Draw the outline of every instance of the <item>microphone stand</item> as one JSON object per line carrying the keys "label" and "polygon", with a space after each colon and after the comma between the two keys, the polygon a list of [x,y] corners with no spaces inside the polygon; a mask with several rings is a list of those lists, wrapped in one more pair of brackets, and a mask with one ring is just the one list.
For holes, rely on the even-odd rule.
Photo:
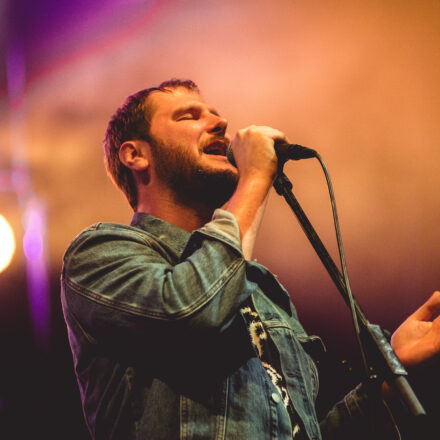
{"label": "microphone stand", "polygon": [[[374,388],[380,386],[379,377],[384,378],[395,390],[400,398],[412,415],[417,416],[427,415],[425,411],[408,382],[406,378],[408,374],[393,350],[380,326],[369,322],[357,301],[353,298],[355,312],[359,323],[361,338],[367,349],[367,359],[368,371],[367,384]],[[296,216],[302,228],[343,298],[349,308],[350,302],[346,286],[342,275],[323,244],[294,195],[292,191],[292,183],[281,169],[273,185],[278,194],[284,197]]]}

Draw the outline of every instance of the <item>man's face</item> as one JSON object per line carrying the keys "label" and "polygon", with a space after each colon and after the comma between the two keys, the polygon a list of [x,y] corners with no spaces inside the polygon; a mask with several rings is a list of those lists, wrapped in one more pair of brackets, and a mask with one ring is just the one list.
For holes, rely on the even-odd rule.
{"label": "man's face", "polygon": [[228,162],[226,155],[226,148],[230,141],[229,137],[226,133],[227,122],[211,107],[204,102],[200,95],[183,88],[178,88],[165,92],[154,92],[148,99],[153,111],[150,129],[151,139],[150,143],[153,160],[152,166],[157,178],[168,187],[173,190],[181,203],[200,202],[212,208],[220,207],[230,198],[234,191],[238,181],[238,170]]}

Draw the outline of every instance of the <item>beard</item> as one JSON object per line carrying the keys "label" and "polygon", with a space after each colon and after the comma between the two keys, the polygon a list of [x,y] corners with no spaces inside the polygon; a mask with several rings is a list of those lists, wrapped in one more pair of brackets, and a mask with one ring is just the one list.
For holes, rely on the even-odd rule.
{"label": "beard", "polygon": [[213,209],[223,206],[231,197],[237,187],[238,179],[238,174],[230,169],[220,170],[205,164],[202,165],[198,157],[190,153],[186,147],[178,145],[170,147],[161,141],[156,139],[150,139],[149,143],[151,148],[151,152],[154,162],[153,167],[157,177],[173,191],[178,201],[184,204],[196,203],[201,204]]}

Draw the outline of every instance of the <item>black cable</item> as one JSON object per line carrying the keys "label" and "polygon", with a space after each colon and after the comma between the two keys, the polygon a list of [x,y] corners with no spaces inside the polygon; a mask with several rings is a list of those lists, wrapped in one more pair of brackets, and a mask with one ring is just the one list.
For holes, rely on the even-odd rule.
{"label": "black cable", "polygon": [[[374,395],[380,396],[380,383],[376,372],[382,372],[383,377],[387,377],[390,383],[413,416],[424,416],[426,412],[405,377],[408,374],[395,354],[380,326],[370,323],[352,294],[347,273],[333,190],[328,171],[324,162],[316,151],[299,145],[286,145],[282,151],[277,151],[278,159],[278,174],[273,185],[278,194],[284,197],[286,201],[296,216],[303,230],[342,296],[351,312],[355,331],[362,358],[366,378],[366,385]],[[292,184],[283,171],[283,166],[287,160],[299,160],[313,157],[317,157],[320,162],[326,177],[331,201],[339,252],[343,274],[339,271],[297,200],[292,191]],[[366,359],[365,345],[368,344],[369,362],[373,362],[370,369]],[[372,416],[375,408],[374,399],[370,399]],[[358,329],[361,323],[361,330]],[[370,426],[374,425],[373,420]]]}
{"label": "black cable", "polygon": [[326,179],[331,202],[332,211],[339,254],[343,278],[346,290],[348,296],[351,314],[356,337],[360,352],[366,380],[368,381],[370,374],[364,346],[361,339],[360,330],[351,289],[348,275],[346,267],[345,257],[341,235],[335,199],[330,176],[326,165],[319,153],[315,152],[314,156],[317,158],[323,170]]}

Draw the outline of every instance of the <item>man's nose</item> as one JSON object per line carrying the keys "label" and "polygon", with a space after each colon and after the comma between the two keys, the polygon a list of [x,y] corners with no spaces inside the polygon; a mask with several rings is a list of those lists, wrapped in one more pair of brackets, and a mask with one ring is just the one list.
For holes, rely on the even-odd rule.
{"label": "man's nose", "polygon": [[226,119],[218,116],[215,116],[215,117],[212,122],[212,125],[209,130],[212,133],[220,134],[224,135],[226,131],[227,125],[228,124]]}

